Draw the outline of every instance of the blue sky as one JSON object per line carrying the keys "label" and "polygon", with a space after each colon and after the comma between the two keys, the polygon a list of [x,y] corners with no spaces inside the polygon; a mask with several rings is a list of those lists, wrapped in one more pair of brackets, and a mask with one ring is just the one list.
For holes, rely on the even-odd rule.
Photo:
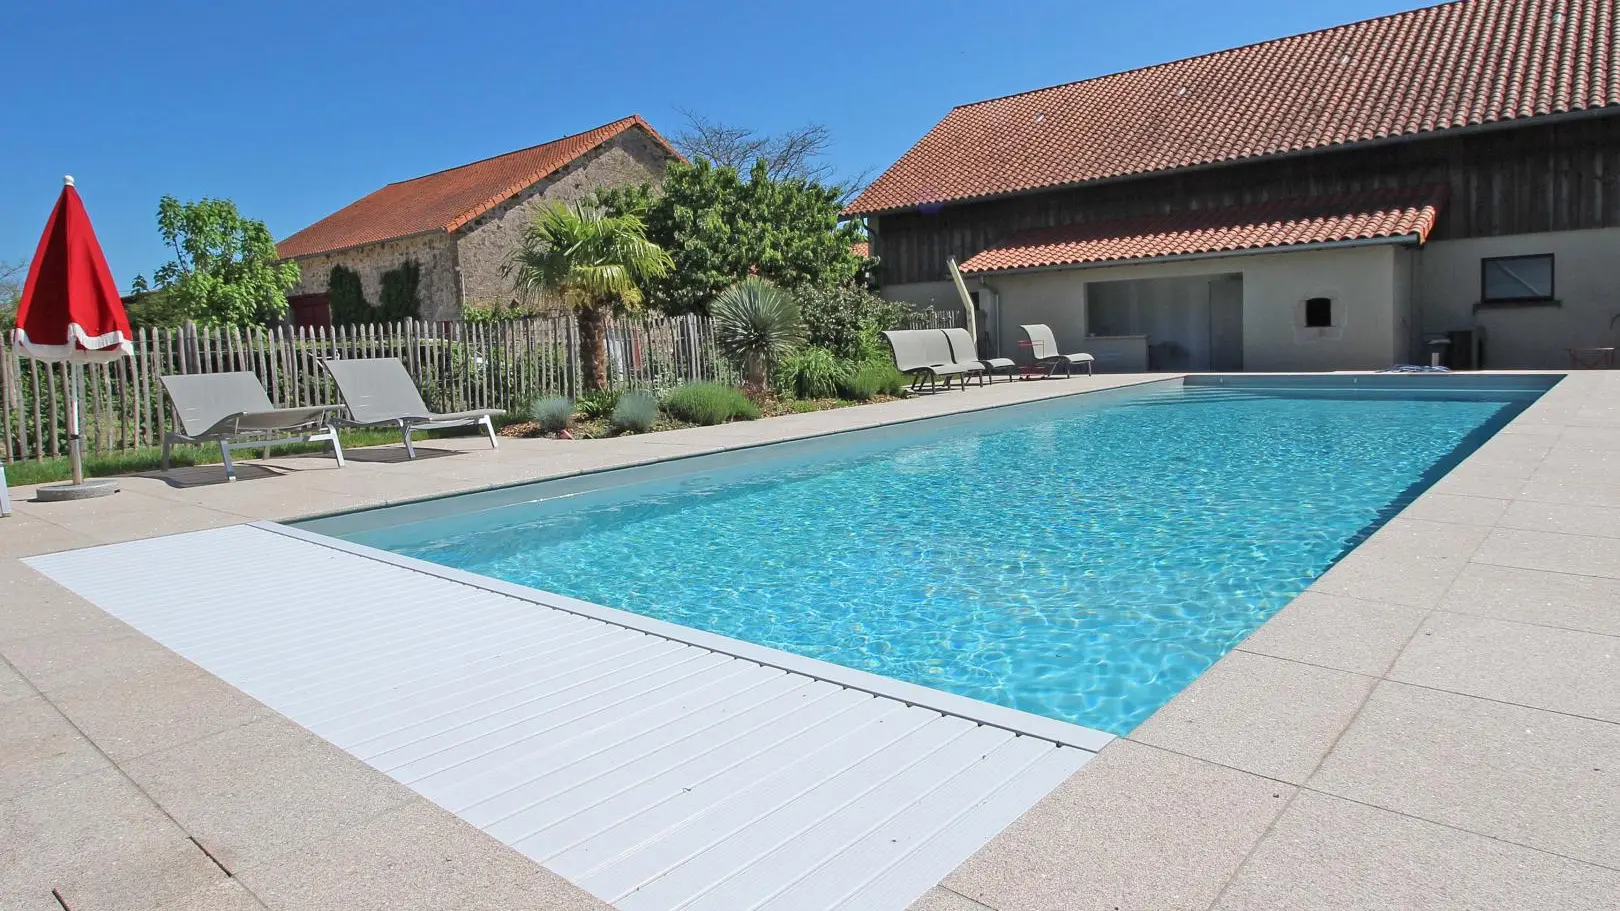
{"label": "blue sky", "polygon": [[146,2],[48,3],[0,0],[0,262],[30,257],[65,173],[74,174],[121,288],[167,259],[154,225],[160,195],[229,197],[282,238],[383,184],[538,143],[638,111],[665,133],[677,130],[683,107],[727,123],[777,130],[815,121],[831,128],[839,168],[881,172],[954,105],[1409,9],[1415,0],[1221,0],[1136,0],[1132,2],[980,2],[654,3],[290,0],[267,4]]}

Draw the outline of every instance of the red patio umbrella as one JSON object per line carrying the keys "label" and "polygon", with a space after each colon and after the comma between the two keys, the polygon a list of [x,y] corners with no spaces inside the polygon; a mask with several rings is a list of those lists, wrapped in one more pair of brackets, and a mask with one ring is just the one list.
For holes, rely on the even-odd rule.
{"label": "red patio umbrella", "polygon": [[84,484],[80,430],[80,403],[82,399],[82,364],[109,362],[132,353],[131,329],[117,289],[83,204],[69,175],[42,236],[28,274],[16,316],[13,339],[21,353],[43,361],[70,363],[72,386],[68,399],[69,450],[75,491],[59,488],[64,497],[42,495],[42,499],[78,497],[116,491],[116,486],[101,485],[92,493]]}

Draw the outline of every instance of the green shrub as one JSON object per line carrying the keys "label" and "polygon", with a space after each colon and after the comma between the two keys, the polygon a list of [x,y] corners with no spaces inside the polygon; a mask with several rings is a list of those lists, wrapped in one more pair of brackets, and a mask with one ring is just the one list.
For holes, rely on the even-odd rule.
{"label": "green shrub", "polygon": [[714,425],[733,420],[753,420],[760,417],[760,410],[746,395],[736,388],[714,383],[701,382],[683,385],[672,390],[665,395],[662,405],[665,411],[676,419],[699,425]]}
{"label": "green shrub", "polygon": [[595,420],[609,418],[615,411],[621,397],[619,392],[611,390],[596,390],[582,394],[575,403],[576,410],[584,418],[588,420]]}
{"label": "green shrub", "polygon": [[797,300],[806,331],[806,340],[809,345],[826,348],[837,357],[853,361],[864,360],[878,332],[896,328],[907,308],[904,304],[887,301],[867,290],[848,286],[806,288],[797,294]]}
{"label": "green shrub", "polygon": [[656,401],[651,395],[641,392],[630,392],[619,397],[610,418],[613,428],[619,433],[639,433],[649,431],[656,422],[658,414],[658,406]]}
{"label": "green shrub", "polygon": [[545,397],[537,400],[530,406],[530,416],[542,433],[554,434],[568,427],[574,416],[574,403],[570,399],[563,397]]}
{"label": "green shrub", "polygon": [[868,401],[881,394],[895,396],[901,395],[906,385],[906,379],[892,364],[870,361],[849,373],[839,384],[839,394],[843,398],[855,401]]}
{"label": "green shrub", "polygon": [[783,361],[780,373],[783,388],[791,395],[806,399],[831,397],[837,395],[841,383],[851,372],[851,366],[848,362],[842,361],[826,348],[810,347],[793,353]]}

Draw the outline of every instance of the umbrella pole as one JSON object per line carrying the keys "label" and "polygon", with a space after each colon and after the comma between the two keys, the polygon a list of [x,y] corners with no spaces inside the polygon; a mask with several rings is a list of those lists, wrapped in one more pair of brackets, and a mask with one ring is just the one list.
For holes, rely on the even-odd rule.
{"label": "umbrella pole", "polygon": [[76,361],[70,364],[72,385],[68,405],[69,450],[73,485],[83,485],[85,481],[83,468],[80,408],[83,396],[83,387],[82,366]]}

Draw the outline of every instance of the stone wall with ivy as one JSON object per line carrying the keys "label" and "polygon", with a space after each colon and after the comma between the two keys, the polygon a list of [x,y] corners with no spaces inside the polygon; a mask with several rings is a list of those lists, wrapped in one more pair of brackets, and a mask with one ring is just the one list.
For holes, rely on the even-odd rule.
{"label": "stone wall with ivy", "polygon": [[[372,307],[381,307],[401,294],[407,277],[398,270],[415,262],[414,285],[421,319],[436,321],[459,320],[465,306],[484,310],[507,307],[514,299],[510,281],[500,271],[539,206],[551,200],[570,201],[589,195],[597,188],[661,180],[670,154],[639,129],[632,129],[459,229],[454,235],[437,233],[300,258],[301,280],[288,295],[328,292],[334,266],[358,276],[360,296]],[[346,321],[334,300],[334,322]],[[385,277],[392,274],[392,290],[385,288]]]}
{"label": "stone wall with ivy", "polygon": [[[379,243],[351,250],[300,258],[301,280],[289,295],[335,291],[329,286],[335,266],[351,272],[358,278],[360,295],[369,306],[378,308],[399,298],[408,271],[414,268],[414,295],[418,305],[419,318],[434,321],[459,319],[461,310],[455,271],[455,238],[441,234]],[[332,300],[334,322],[345,322],[339,313],[340,301]],[[372,321],[399,318],[375,311]]]}

